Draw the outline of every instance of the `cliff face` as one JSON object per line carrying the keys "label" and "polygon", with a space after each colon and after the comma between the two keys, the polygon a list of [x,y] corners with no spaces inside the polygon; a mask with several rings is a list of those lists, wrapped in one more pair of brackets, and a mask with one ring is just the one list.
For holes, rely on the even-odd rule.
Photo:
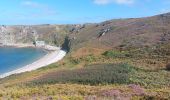
{"label": "cliff face", "polygon": [[31,43],[31,45],[34,41],[39,40],[45,41],[46,43],[54,45],[61,46],[64,41],[64,38],[67,33],[67,30],[64,30],[65,27],[57,25],[36,25],[34,26],[0,26],[0,43],[1,45],[5,45],[19,43]]}
{"label": "cliff face", "polygon": [[15,42],[14,35],[14,34],[10,32],[14,31],[10,28],[5,26],[1,26],[0,29],[0,44],[3,44],[1,45],[6,44],[11,44]]}

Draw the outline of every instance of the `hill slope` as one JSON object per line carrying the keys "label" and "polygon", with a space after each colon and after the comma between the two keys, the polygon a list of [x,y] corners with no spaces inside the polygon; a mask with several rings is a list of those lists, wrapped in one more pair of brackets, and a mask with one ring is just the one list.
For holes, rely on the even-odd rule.
{"label": "hill slope", "polygon": [[80,30],[79,31],[78,33],[74,33],[70,35],[72,40],[72,48],[77,48],[88,45],[86,46],[90,47],[89,46],[100,48],[106,47],[107,48],[111,48],[119,46],[122,47],[126,47],[133,46],[135,47],[148,46],[154,45],[160,43],[168,42],[170,39],[170,28],[169,30],[170,24],[170,13],[166,13],[168,14],[157,15],[157,16],[143,18],[125,19],[112,20],[104,22],[98,24],[94,24],[88,25],[84,28]]}
{"label": "hill slope", "polygon": [[[68,51],[67,56],[62,61],[34,71],[11,76],[0,80],[0,98],[27,99],[44,99],[83,100],[105,100],[103,99],[110,100],[116,99],[127,100],[160,100],[168,100],[170,97],[170,72],[164,69],[170,58],[170,13],[169,13],[159,15],[150,17],[142,18],[120,19],[107,21],[100,23],[77,25],[49,25],[31,26],[34,31],[35,29],[41,40],[45,40],[48,43],[57,45],[58,42],[62,47],[62,48]],[[27,42],[33,41],[25,35],[25,37],[30,41],[24,41]],[[13,29],[19,26],[11,26]],[[18,40],[20,42],[24,42],[19,40]]]}

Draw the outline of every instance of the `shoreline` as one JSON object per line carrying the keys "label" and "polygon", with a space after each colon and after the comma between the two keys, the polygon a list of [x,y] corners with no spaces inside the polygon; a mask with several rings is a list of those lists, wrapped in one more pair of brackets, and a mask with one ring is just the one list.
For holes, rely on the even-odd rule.
{"label": "shoreline", "polygon": [[[46,66],[57,62],[62,59],[63,59],[66,54],[66,53],[65,51],[60,49],[60,48],[48,45],[47,47],[50,47],[48,50],[52,52],[49,52],[44,56],[36,61],[35,61],[32,63],[27,65],[15,70],[5,73],[1,75],[0,74],[0,78],[4,78],[8,76],[21,73],[25,72],[29,72],[35,70]],[[22,46],[18,46],[20,47],[18,48],[22,48],[24,47]],[[42,49],[46,49],[48,48],[44,48]],[[23,46],[26,47],[29,47],[27,46]],[[13,47],[15,47],[14,44]],[[35,45],[34,47],[36,48]]]}
{"label": "shoreline", "polygon": [[47,44],[43,46],[36,46],[32,44],[31,44],[17,43],[16,44],[12,44],[0,45],[0,47],[8,47],[21,48],[30,48],[28,47],[33,48],[37,48],[44,49],[48,51],[55,51],[61,48],[53,46],[50,45],[47,45]]}

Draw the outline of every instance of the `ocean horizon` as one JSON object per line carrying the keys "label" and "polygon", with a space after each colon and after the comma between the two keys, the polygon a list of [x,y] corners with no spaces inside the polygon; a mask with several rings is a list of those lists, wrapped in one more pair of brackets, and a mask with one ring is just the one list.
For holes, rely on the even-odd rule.
{"label": "ocean horizon", "polygon": [[31,48],[23,48],[7,47],[0,47],[0,75],[1,75],[8,72],[18,69],[32,63],[41,58],[47,54],[47,51],[43,50],[45,49]]}

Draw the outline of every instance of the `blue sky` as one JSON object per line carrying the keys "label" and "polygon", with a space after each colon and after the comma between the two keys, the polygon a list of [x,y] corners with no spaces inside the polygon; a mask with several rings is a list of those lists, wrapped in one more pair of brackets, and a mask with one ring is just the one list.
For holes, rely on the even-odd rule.
{"label": "blue sky", "polygon": [[165,13],[170,11],[170,0],[1,0],[0,7],[0,24],[3,25],[7,25],[28,24],[68,24],[77,23],[96,22],[100,22],[105,20],[121,18],[132,18],[150,16],[158,14]]}

